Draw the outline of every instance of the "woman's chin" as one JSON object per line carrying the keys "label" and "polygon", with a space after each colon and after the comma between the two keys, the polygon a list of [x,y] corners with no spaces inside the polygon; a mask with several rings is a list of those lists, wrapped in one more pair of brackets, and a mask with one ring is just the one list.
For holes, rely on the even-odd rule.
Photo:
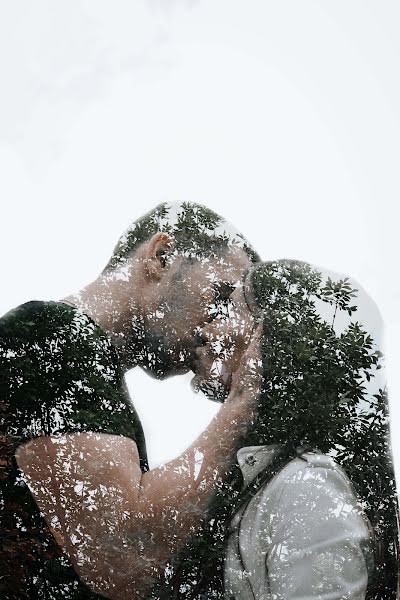
{"label": "woman's chin", "polygon": [[200,374],[196,374],[192,379],[190,384],[192,389],[196,394],[200,392],[205,395],[208,399],[219,403],[223,403],[229,394],[229,390],[225,384],[218,379],[214,378],[203,378]]}

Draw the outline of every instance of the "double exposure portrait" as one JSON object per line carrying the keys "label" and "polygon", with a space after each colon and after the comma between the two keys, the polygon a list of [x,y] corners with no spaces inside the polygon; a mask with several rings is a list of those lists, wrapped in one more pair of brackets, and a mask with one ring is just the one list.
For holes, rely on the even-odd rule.
{"label": "double exposure portrait", "polygon": [[117,0],[0,1],[0,502],[0,600],[400,600],[400,312],[399,241],[400,155],[400,0]]}
{"label": "double exposure portrait", "polygon": [[[367,318],[376,308],[358,282],[301,261],[260,256],[249,239],[213,210],[193,202],[161,203],[127,227],[96,279],[59,301],[31,300],[10,310],[0,318],[0,473],[1,547],[0,597],[5,600],[113,599],[340,600],[395,600],[398,587],[398,508],[390,438],[390,425],[379,320]],[[184,452],[159,467],[149,468],[144,430],[124,376],[132,369],[141,369],[160,382],[159,391],[173,377],[191,373],[187,396],[194,390],[219,406],[212,420]]]}

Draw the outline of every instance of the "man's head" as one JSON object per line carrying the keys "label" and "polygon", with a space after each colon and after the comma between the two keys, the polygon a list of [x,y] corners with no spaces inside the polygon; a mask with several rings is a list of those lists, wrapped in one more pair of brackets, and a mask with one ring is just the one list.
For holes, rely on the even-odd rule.
{"label": "man's head", "polygon": [[[203,206],[189,203],[160,205],[132,225],[119,241],[110,260],[103,272],[103,276],[119,274],[125,274],[132,282],[132,297],[136,305],[129,313],[130,323],[136,358],[142,366],[158,377],[189,370],[196,343],[196,332],[223,311],[228,297],[240,280],[242,273],[257,256],[245,239],[218,215]],[[133,272],[134,276],[130,277],[129,272]]]}

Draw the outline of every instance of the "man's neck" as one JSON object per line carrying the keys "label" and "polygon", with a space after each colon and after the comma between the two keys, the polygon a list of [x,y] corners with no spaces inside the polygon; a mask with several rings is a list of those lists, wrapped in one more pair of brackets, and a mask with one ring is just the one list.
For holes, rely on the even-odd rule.
{"label": "man's neck", "polygon": [[112,340],[127,364],[127,369],[138,363],[135,354],[139,351],[138,342],[142,337],[143,325],[143,318],[139,303],[135,301],[132,285],[112,275],[102,276],[76,293],[62,299],[63,302],[74,306],[86,314],[111,336]]}

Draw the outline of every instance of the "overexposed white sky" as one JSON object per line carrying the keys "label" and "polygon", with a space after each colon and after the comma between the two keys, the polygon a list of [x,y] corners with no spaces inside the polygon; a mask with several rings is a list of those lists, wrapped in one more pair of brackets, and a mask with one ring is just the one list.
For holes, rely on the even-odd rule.
{"label": "overexposed white sky", "polygon": [[[104,265],[118,237],[130,222],[162,201],[187,200],[204,203],[223,215],[244,233],[265,259],[291,256],[355,277],[377,304],[385,321],[394,454],[400,474],[398,339],[400,334],[398,261],[400,125],[399,41],[400,5],[394,0],[283,1],[261,0],[134,0],[38,1],[0,4],[0,120],[1,278],[0,313],[28,299],[58,299],[90,282]],[[159,383],[137,370],[127,376],[137,405],[143,414],[154,464],[180,451],[213,414],[215,405],[190,393],[187,377]]]}

